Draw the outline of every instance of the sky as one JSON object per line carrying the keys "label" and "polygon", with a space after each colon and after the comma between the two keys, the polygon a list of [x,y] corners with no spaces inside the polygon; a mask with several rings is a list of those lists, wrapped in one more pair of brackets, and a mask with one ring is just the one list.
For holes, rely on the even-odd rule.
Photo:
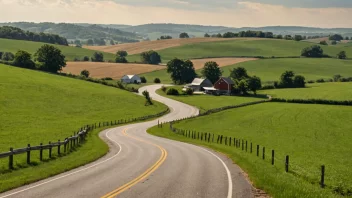
{"label": "sky", "polygon": [[134,25],[152,23],[171,23],[186,24],[217,25],[233,27],[256,27],[276,25],[287,26],[304,26],[329,28],[336,27],[352,27],[352,0],[0,0],[0,22],[7,22],[25,21],[34,22],[57,22],[80,23],[109,24],[125,24]]}

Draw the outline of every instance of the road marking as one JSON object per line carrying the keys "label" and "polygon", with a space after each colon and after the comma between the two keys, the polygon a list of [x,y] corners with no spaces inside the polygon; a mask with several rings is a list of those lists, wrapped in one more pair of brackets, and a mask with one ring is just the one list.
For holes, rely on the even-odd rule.
{"label": "road marking", "polygon": [[122,149],[121,145],[109,137],[108,134],[115,129],[110,129],[106,134],[106,136],[109,140],[113,142],[117,145],[118,145],[120,149],[119,149],[118,153],[117,153],[113,156],[103,161],[90,166],[76,171],[59,177],[52,179],[47,181],[30,187],[22,190],[17,191],[7,195],[5,195],[1,197],[0,198],[4,198],[12,196],[29,190],[35,188],[52,182],[69,176],[79,173],[88,169],[92,168],[109,161],[113,159],[121,153]]}
{"label": "road marking", "polygon": [[155,146],[161,150],[161,155],[158,161],[154,164],[148,169],[143,173],[136,178],[120,187],[109,193],[101,197],[104,198],[110,198],[115,197],[133,186],[140,182],[146,178],[152,173],[160,167],[166,159],[167,157],[167,151],[162,147],[156,144],[131,136],[126,133],[126,131],[125,129],[122,133],[126,136],[136,140],[142,142]]}

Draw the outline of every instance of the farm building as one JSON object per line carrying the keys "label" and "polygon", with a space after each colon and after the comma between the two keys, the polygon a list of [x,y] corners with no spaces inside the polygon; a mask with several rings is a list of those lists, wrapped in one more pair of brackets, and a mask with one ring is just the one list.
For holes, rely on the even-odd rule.
{"label": "farm building", "polygon": [[232,88],[233,90],[234,82],[229,78],[225,77],[221,77],[214,85],[214,88],[218,90],[221,93],[231,94]]}
{"label": "farm building", "polygon": [[187,85],[184,87],[185,89],[189,88],[193,89],[194,92],[201,92],[205,90],[204,88],[213,87],[213,85],[210,80],[206,79],[199,78],[195,78],[192,82],[192,83]]}
{"label": "farm building", "polygon": [[141,78],[137,75],[126,75],[121,78],[121,82],[124,83],[130,84],[133,83],[137,84],[141,83]]}

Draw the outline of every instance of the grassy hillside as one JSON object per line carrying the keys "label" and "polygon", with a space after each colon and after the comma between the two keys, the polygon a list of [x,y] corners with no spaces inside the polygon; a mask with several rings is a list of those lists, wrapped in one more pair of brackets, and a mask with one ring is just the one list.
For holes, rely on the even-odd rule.
{"label": "grassy hillside", "polygon": [[[38,49],[43,45],[47,43],[34,42],[30,41],[15,40],[5,39],[0,39],[0,51],[3,52],[10,52],[15,53],[19,50],[23,50],[28,52],[34,55],[37,50]],[[73,58],[77,58],[81,59],[85,56],[91,57],[95,51],[87,49],[59,45],[55,45],[55,47],[59,48],[66,57],[66,60],[71,61],[75,59]],[[114,54],[106,53],[103,52],[105,61],[106,60],[112,60],[116,59]]]}
{"label": "grassy hillside", "polygon": [[[352,119],[352,107],[312,105],[266,103],[222,112],[190,120],[183,121],[174,126],[178,128],[206,132],[244,139],[256,145],[266,146],[267,158],[263,160],[251,154],[224,145],[201,143],[197,140],[190,140],[170,132],[168,128],[161,129],[155,128],[149,130],[152,134],[188,142],[205,145],[227,154],[248,173],[255,185],[275,197],[334,197],[332,188],[339,186],[346,192],[352,185],[351,181],[352,173],[349,169],[352,164],[350,156],[352,126],[346,124]],[[325,191],[319,187],[319,169],[322,164],[326,165],[326,183],[327,187]],[[284,173],[284,155],[290,155],[291,174]],[[271,148],[276,150],[276,166],[270,165],[271,157]]]}
{"label": "grassy hillside", "polygon": [[343,82],[345,83],[321,83],[307,84],[307,88],[293,89],[285,89],[265,90],[261,90],[258,94],[272,95],[272,97],[290,99],[316,99],[339,100],[352,100],[352,83]]}
{"label": "grassy hillside", "polygon": [[[1,137],[0,146],[0,152],[4,152],[8,151],[10,147],[19,148],[25,147],[29,143],[34,146],[42,143],[46,144],[50,141],[56,141],[73,135],[73,131],[77,131],[82,125],[106,121],[122,119],[154,114],[159,113],[167,108],[163,105],[157,102],[152,106],[145,106],[145,100],[143,97],[118,89],[74,79],[52,75],[40,72],[2,65],[0,65],[0,121],[1,119],[0,132]],[[0,175],[1,184],[0,191],[18,185],[52,175],[93,160],[107,152],[107,146],[99,139],[97,135],[93,135],[88,138],[88,143],[83,146],[79,151],[62,158],[39,165]],[[15,166],[18,167],[25,164],[25,155],[15,156]],[[0,159],[0,173],[4,173],[7,169],[8,159]],[[33,163],[39,163],[39,156],[36,151],[32,158]],[[45,156],[47,160],[46,152]]]}
{"label": "grassy hillside", "polygon": [[[313,45],[312,43],[270,39],[261,39],[241,38],[236,40],[216,42],[199,43],[170,48],[159,51],[163,62],[167,62],[175,57],[185,59],[211,57],[238,56],[260,56],[269,57],[274,56],[278,57],[293,56],[300,56],[302,49],[309,46]],[[336,56],[337,53],[344,50],[352,57],[352,49],[350,45],[344,44],[346,45],[326,46],[322,46],[326,54],[333,56]],[[137,58],[130,56],[131,60],[135,60]]]}

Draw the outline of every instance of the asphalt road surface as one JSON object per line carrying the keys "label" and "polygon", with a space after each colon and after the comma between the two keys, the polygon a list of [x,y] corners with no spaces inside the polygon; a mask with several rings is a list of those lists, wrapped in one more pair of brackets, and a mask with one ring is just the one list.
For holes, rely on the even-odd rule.
{"label": "asphalt road surface", "polygon": [[152,85],[143,88],[139,91],[147,89],[153,99],[166,104],[172,110],[169,114],[157,120],[123,126],[104,131],[99,135],[110,145],[110,152],[102,158],[92,163],[59,175],[28,185],[0,194],[0,198],[9,197],[18,197],[29,198],[48,197],[52,198],[61,197],[80,197],[84,198],[95,197],[152,198],[177,197],[184,198],[209,197],[209,198],[254,197],[253,188],[243,175],[241,169],[229,159],[223,155],[201,147],[157,137],[147,134],[146,130],[151,127],[157,125],[158,121],[165,122],[198,114],[198,109],[182,103],[159,96],[155,92],[162,85]]}

